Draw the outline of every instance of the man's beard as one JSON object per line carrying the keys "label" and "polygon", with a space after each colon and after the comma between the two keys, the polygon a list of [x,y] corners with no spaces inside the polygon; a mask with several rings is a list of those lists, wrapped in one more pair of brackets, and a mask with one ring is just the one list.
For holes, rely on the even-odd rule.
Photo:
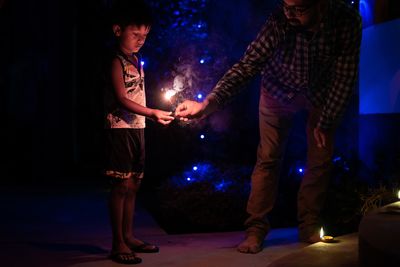
{"label": "man's beard", "polygon": [[288,19],[288,22],[291,26],[296,27],[302,26],[300,20],[296,19]]}
{"label": "man's beard", "polygon": [[300,20],[296,19],[289,19],[287,20],[290,26],[292,27],[296,30],[301,31],[306,29],[307,27],[304,25],[302,25]]}
{"label": "man's beard", "polygon": [[311,29],[314,24],[313,25],[312,21],[308,21],[304,24],[301,23],[301,21],[295,18],[290,18],[292,19],[287,19],[288,24],[295,30],[298,31],[306,31]]}

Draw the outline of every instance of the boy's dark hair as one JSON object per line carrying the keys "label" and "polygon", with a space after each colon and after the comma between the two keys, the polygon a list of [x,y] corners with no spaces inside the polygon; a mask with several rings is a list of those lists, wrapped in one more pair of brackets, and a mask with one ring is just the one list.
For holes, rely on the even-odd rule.
{"label": "boy's dark hair", "polygon": [[131,25],[142,26],[142,25],[150,27],[153,21],[152,18],[152,13],[150,7],[142,0],[114,0],[111,9],[111,25],[118,25],[122,28]]}

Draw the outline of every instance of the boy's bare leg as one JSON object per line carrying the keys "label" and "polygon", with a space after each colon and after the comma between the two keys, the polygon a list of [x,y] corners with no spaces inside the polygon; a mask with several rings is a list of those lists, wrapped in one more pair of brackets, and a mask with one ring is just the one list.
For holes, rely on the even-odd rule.
{"label": "boy's bare leg", "polygon": [[110,219],[112,230],[113,237],[112,244],[112,254],[119,253],[132,253],[131,249],[126,245],[124,241],[123,230],[124,206],[125,200],[127,197],[127,181],[122,181],[118,182],[115,182],[111,190],[109,201],[109,207]]}
{"label": "boy's bare leg", "polygon": [[128,188],[127,196],[124,201],[123,233],[124,240],[128,246],[136,245],[140,245],[142,242],[134,238],[133,231],[133,220],[135,209],[136,196],[140,186],[141,180],[136,178],[128,179],[127,190]]}
{"label": "boy's bare leg", "polygon": [[136,196],[138,191],[140,187],[141,179],[134,177],[133,179],[129,179],[127,186],[128,190],[127,195],[124,202],[124,206],[123,229],[123,233],[125,244],[133,250],[139,247],[141,248],[141,252],[145,252],[142,250],[147,250],[147,252],[157,252],[158,250],[157,246],[150,244],[146,243],[143,241],[134,237],[133,228],[133,221],[135,208]]}

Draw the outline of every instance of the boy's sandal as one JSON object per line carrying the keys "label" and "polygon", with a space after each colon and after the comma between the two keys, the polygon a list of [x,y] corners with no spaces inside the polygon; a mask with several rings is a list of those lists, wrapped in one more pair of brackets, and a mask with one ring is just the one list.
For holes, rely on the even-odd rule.
{"label": "boy's sandal", "polygon": [[139,245],[132,245],[131,244],[130,249],[136,252],[145,253],[155,253],[159,252],[159,247],[156,246],[156,245],[148,243],[149,242],[142,241],[143,243]]}
{"label": "boy's sandal", "polygon": [[138,264],[142,262],[142,259],[138,257],[133,253],[114,253],[109,255],[109,259],[117,263],[124,264]]}

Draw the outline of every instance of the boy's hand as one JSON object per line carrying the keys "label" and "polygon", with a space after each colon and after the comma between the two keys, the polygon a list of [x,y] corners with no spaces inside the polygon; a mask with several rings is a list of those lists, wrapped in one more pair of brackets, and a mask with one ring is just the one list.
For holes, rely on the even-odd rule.
{"label": "boy's hand", "polygon": [[153,110],[152,118],[156,120],[159,123],[164,125],[168,125],[172,120],[173,122],[174,118],[172,115],[171,117],[172,113],[172,112],[165,111],[156,109]]}
{"label": "boy's hand", "polygon": [[199,118],[203,116],[204,114],[204,110],[205,108],[203,103],[201,103],[194,101],[189,100],[185,100],[184,102],[178,105],[175,111],[175,115],[178,117],[181,117],[182,120],[186,120],[190,118]]}

